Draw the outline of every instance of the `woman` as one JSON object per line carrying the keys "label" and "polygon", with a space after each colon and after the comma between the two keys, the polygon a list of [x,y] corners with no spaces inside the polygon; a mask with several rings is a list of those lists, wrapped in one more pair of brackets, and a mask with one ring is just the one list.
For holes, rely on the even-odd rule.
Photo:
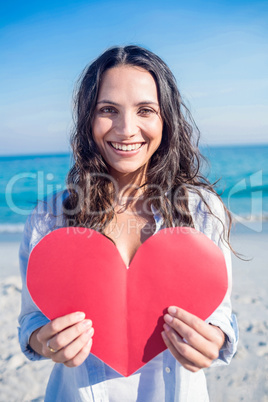
{"label": "woman", "polygon": [[[22,349],[30,359],[50,358],[56,363],[47,388],[46,401],[202,401],[208,400],[205,378],[201,369],[210,365],[229,363],[236,349],[236,320],[231,314],[230,293],[230,279],[231,271],[229,239],[230,216],[211,184],[200,174],[200,156],[197,146],[199,133],[182,101],[173,75],[164,62],[154,54],[145,49],[135,46],[109,48],[84,71],[76,99],[76,122],[72,140],[74,164],[68,175],[67,191],[45,203],[40,203],[26,223],[25,233],[20,252],[23,283],[22,306],[20,317],[20,340]],[[93,340],[94,324],[80,311],[49,322],[37,308],[30,298],[25,283],[28,256],[32,249],[45,234],[61,226],[87,226],[101,232],[114,242],[127,267],[142,242],[162,228],[172,226],[191,226],[206,234],[221,248],[225,256],[229,277],[229,290],[223,302],[206,322],[175,306],[170,306],[164,318],[165,322],[162,334],[167,350],[160,354],[131,376],[124,378],[90,353]],[[229,223],[226,227],[225,218],[226,212]]]}

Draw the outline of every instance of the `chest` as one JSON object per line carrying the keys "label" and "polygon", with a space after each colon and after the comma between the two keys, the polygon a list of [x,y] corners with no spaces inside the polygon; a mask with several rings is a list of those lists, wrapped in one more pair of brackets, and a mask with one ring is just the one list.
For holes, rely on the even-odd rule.
{"label": "chest", "polygon": [[147,239],[154,234],[155,230],[155,223],[153,215],[145,214],[140,215],[134,212],[129,211],[125,211],[122,213],[117,213],[114,218],[110,225],[106,228],[105,233],[109,238],[113,240],[126,266],[128,267],[136,252],[141,245]]}

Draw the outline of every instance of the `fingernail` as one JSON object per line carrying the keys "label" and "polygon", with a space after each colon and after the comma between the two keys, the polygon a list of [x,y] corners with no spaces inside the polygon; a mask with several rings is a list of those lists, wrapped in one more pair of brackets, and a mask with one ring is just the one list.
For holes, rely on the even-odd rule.
{"label": "fingernail", "polygon": [[173,317],[168,314],[165,314],[164,316],[164,320],[169,323],[172,323],[173,319]]}
{"label": "fingernail", "polygon": [[85,313],[83,312],[78,312],[77,311],[76,316],[78,320],[83,320],[85,317]]}
{"label": "fingernail", "polygon": [[168,308],[168,312],[173,315],[176,314],[177,310],[176,307],[171,306],[171,307]]}
{"label": "fingernail", "polygon": [[171,329],[170,326],[165,323],[163,326],[166,332],[167,332]]}
{"label": "fingernail", "polygon": [[92,321],[90,320],[86,320],[86,322],[85,320],[83,324],[85,328],[88,328],[92,326]]}
{"label": "fingernail", "polygon": [[163,338],[163,339],[167,340],[167,337],[164,330],[163,332],[162,330],[161,334]]}
{"label": "fingernail", "polygon": [[94,331],[94,329],[92,328],[86,331],[86,335],[91,336],[93,335]]}
{"label": "fingernail", "polygon": [[86,345],[86,346],[90,346],[92,343],[92,338],[90,338]]}

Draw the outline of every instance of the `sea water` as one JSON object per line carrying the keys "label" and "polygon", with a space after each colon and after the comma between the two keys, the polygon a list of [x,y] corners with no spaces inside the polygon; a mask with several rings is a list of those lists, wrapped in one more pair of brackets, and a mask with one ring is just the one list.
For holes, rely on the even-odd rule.
{"label": "sea water", "polygon": [[231,213],[234,221],[239,223],[244,229],[247,228],[256,232],[261,232],[268,227],[267,223],[268,219],[268,144],[263,145],[233,146],[212,147],[208,147],[202,151],[207,158],[210,165],[210,171],[206,170],[208,178],[212,182],[219,180],[216,186],[216,190],[221,196],[225,204]]}
{"label": "sea water", "polygon": [[[219,180],[215,188],[232,214],[234,219],[249,230],[259,232],[263,231],[263,222],[268,221],[268,145],[252,145],[248,146],[218,146],[202,148],[202,152],[207,158],[209,165],[203,165],[203,173],[213,182]],[[0,157],[0,242],[4,239],[15,239],[20,238],[27,216],[39,200],[43,199],[46,195],[63,190],[65,186],[66,176],[71,166],[71,158],[69,154],[61,154],[57,155],[42,155],[20,156]]]}

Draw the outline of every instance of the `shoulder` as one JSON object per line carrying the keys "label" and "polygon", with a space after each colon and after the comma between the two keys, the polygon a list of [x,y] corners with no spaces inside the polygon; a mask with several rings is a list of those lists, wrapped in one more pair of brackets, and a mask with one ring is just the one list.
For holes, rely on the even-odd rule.
{"label": "shoulder", "polygon": [[47,234],[52,231],[60,227],[64,226],[64,220],[63,209],[62,205],[63,201],[67,196],[67,191],[63,191],[61,192],[52,194],[47,197],[43,200],[38,201],[36,206],[28,217],[25,225],[24,232],[24,239],[26,238],[28,241],[30,250]]}
{"label": "shoulder", "polygon": [[189,191],[188,204],[189,210],[192,216],[194,223],[195,228],[200,231],[204,233],[209,237],[213,237],[215,231],[220,232],[224,229],[226,218],[223,203],[219,197],[214,193],[204,188],[198,189],[199,193],[191,189]]}
{"label": "shoulder", "polygon": [[189,191],[188,206],[192,213],[196,211],[200,213],[207,214],[210,212],[217,216],[221,216],[224,212],[223,202],[216,194],[209,190],[205,188],[198,188],[197,191],[190,189]]}
{"label": "shoulder", "polygon": [[215,215],[220,214],[224,211],[223,204],[222,200],[220,199],[218,195],[217,195],[211,191],[205,188],[199,187],[201,188],[197,188],[197,191],[193,189],[189,189],[189,195],[188,202],[189,208],[196,209],[197,209],[204,212],[205,213],[211,210]]}

